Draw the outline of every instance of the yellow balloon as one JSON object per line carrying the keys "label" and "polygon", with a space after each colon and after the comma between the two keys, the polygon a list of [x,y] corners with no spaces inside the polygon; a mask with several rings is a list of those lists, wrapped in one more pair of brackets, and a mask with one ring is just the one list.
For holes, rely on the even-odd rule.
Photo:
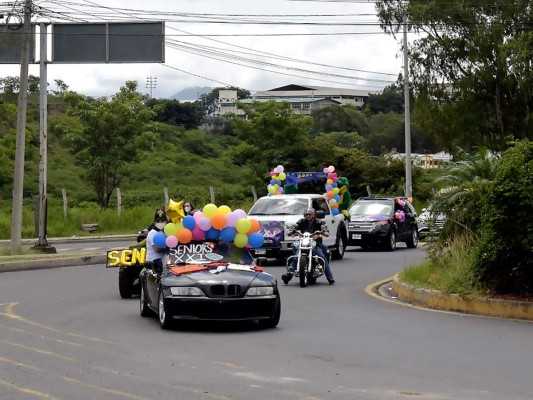
{"label": "yellow balloon", "polygon": [[202,211],[203,211],[203,216],[209,218],[210,218],[217,212],[218,208],[215,204],[210,203],[206,205],[205,205]]}
{"label": "yellow balloon", "polygon": [[333,188],[332,190],[334,194],[338,194],[340,190],[338,187]]}
{"label": "yellow balloon", "polygon": [[223,206],[218,207],[217,213],[224,215],[226,215],[230,213],[231,212],[231,208],[230,207],[226,205],[221,205]]}
{"label": "yellow balloon", "polygon": [[234,239],[234,243],[236,247],[241,248],[242,248],[246,246],[248,242],[248,236],[244,233],[237,233]]}
{"label": "yellow balloon", "polygon": [[282,173],[279,173],[278,178],[278,180],[285,180],[286,178],[286,174],[284,172],[280,172]]}
{"label": "yellow balloon", "polygon": [[236,228],[239,233],[246,234],[251,228],[251,221],[246,218],[242,218],[237,221]]}
{"label": "yellow balloon", "polygon": [[172,236],[176,234],[178,230],[178,228],[176,224],[173,223],[169,223],[165,225],[164,229],[164,233],[168,236]]}

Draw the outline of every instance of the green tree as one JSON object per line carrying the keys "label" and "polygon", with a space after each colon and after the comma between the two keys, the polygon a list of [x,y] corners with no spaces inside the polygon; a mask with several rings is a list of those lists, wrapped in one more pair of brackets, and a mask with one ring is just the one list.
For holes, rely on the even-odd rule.
{"label": "green tree", "polygon": [[482,145],[495,150],[505,148],[509,138],[532,137],[533,83],[533,76],[530,71],[533,60],[531,49],[533,42],[530,26],[533,20],[533,9],[529,1],[488,0],[481,3],[477,0],[449,0],[444,8],[441,0],[377,0],[376,7],[381,25],[386,32],[395,34],[404,30],[403,17],[407,18],[409,29],[422,35],[409,46],[410,79],[415,95],[414,109],[415,119],[423,122],[422,128],[433,128],[431,133],[441,136],[441,141],[453,145]]}
{"label": "green tree", "polygon": [[298,170],[305,166],[305,160],[308,153],[309,128],[312,122],[311,117],[295,113],[288,102],[281,102],[269,101],[267,102],[254,102],[252,106],[238,104],[239,108],[245,111],[248,119],[234,118],[234,132],[245,144],[232,148],[231,155],[234,162],[251,166],[255,171],[267,173],[276,165],[281,164],[289,170]]}
{"label": "green tree", "polygon": [[502,159],[490,191],[486,193],[483,211],[483,235],[476,253],[476,264],[475,273],[480,282],[489,289],[504,294],[510,293],[533,296],[533,220],[531,216],[533,205],[533,142],[523,140],[515,143],[513,147],[503,154]]}
{"label": "green tree", "polygon": [[403,114],[404,110],[404,98],[403,89],[398,86],[393,84],[384,88],[383,92],[379,94],[370,94],[368,98],[366,99],[364,108],[365,114],[370,115],[381,113],[390,113],[388,112]]}
{"label": "green tree", "polygon": [[342,106],[328,106],[313,110],[312,115],[314,122],[311,129],[312,133],[345,132],[354,132],[364,137],[368,134],[369,129],[364,114],[352,105],[346,105]]}
{"label": "green tree", "polygon": [[195,129],[201,124],[203,117],[203,112],[201,104],[198,102],[186,102],[182,103],[178,100],[158,99],[147,99],[146,104],[152,110],[154,106],[159,105],[158,109],[159,111],[154,119],[159,122],[163,122],[183,127],[185,129]]}
{"label": "green tree", "polygon": [[84,176],[95,190],[101,208],[107,208],[114,189],[120,185],[129,164],[139,162],[143,154],[143,150],[149,149],[158,140],[154,132],[155,127],[151,122],[155,113],[147,108],[143,101],[143,95],[137,92],[137,82],[129,81],[110,100],[102,98],[89,101],[81,95],[71,92],[66,95],[65,99],[69,106],[68,114],[79,117],[83,125],[83,130],[71,130],[66,137],[76,155],[76,163],[84,169]]}

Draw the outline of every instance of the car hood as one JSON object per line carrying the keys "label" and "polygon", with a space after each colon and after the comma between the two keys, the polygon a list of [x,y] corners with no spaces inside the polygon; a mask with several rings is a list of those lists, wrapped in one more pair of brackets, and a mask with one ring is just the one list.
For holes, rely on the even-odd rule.
{"label": "car hood", "polygon": [[354,221],[361,222],[376,222],[385,221],[389,220],[390,217],[386,215],[352,215],[351,217],[351,221],[354,222]]}
{"label": "car hood", "polygon": [[169,267],[163,275],[161,279],[162,286],[182,286],[193,285],[197,286],[219,284],[237,284],[243,287],[248,287],[255,281],[258,286],[275,284],[276,281],[274,277],[264,272],[259,268],[253,266],[237,264],[227,264],[196,271],[189,265]]}

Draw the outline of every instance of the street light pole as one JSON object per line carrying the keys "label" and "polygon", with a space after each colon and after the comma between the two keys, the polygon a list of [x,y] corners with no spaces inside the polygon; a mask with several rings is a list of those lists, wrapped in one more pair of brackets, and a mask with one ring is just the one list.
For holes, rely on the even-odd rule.
{"label": "street light pole", "polygon": [[410,114],[409,79],[407,41],[407,17],[405,14],[404,19],[403,48],[404,64],[404,92],[405,114],[404,118],[405,122],[405,174],[406,180],[405,185],[405,196],[408,198],[412,197],[412,184],[411,161],[411,140],[410,127],[411,127]]}
{"label": "street light pole", "polygon": [[26,116],[28,92],[28,75],[30,52],[31,14],[31,9],[32,5],[31,0],[26,0],[25,5],[22,48],[19,91],[18,102],[18,111],[16,135],[15,167],[14,176],[14,182],[12,208],[12,219],[10,249],[10,254],[15,254],[21,245],[22,217],[24,168],[25,142]]}

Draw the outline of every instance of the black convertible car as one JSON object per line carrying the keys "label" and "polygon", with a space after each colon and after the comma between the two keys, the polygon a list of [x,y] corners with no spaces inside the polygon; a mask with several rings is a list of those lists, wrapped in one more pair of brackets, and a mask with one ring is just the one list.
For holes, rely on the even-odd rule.
{"label": "black convertible car", "polygon": [[255,265],[252,257],[247,249],[235,247],[232,243],[216,242],[192,242],[188,244],[181,244],[170,251],[166,265],[159,271],[147,264],[140,273],[141,290],[140,299],[140,315],[147,316],[156,313],[162,328],[168,329],[181,320],[224,321],[235,321],[256,320],[263,328],[275,328],[279,323],[281,311],[281,303],[276,278],[263,271],[262,267]]}

